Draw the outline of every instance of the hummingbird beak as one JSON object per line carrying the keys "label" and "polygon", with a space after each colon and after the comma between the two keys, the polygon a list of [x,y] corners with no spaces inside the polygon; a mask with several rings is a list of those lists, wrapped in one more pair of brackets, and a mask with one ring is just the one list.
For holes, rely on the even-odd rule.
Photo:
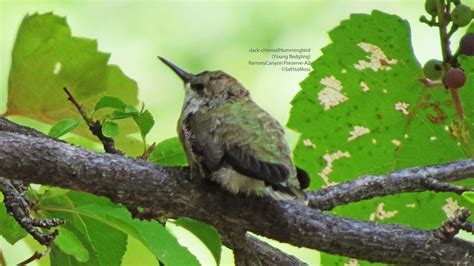
{"label": "hummingbird beak", "polygon": [[185,71],[174,64],[168,60],[160,56],[158,56],[159,59],[169,67],[186,83],[190,81],[193,75]]}

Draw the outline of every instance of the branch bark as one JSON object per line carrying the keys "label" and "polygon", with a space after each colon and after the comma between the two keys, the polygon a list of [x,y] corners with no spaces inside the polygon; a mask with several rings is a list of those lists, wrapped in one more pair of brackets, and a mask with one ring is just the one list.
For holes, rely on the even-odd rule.
{"label": "branch bark", "polygon": [[[442,241],[434,236],[433,231],[426,231],[393,224],[378,224],[334,216],[292,201],[275,201],[264,198],[234,196],[224,192],[216,186],[204,181],[189,181],[185,178],[189,173],[187,168],[155,166],[142,161],[114,154],[95,153],[76,146],[46,138],[8,132],[0,132],[0,175],[10,179],[74,189],[108,197],[117,203],[121,203],[133,211],[142,206],[157,212],[156,219],[164,214],[168,217],[188,217],[206,222],[216,227],[225,239],[232,239],[233,233],[248,231],[283,242],[315,249],[329,253],[378,262],[406,264],[432,263],[439,264],[474,264],[474,244],[455,238],[449,241]],[[407,172],[398,172],[395,176],[409,180],[409,176],[403,177],[400,174],[428,173],[451,180],[460,176],[469,177],[474,171],[474,160],[466,160],[444,165],[412,169]]]}
{"label": "branch bark", "polygon": [[309,206],[317,209],[326,210],[330,210],[337,206],[368,199],[407,192],[418,192],[430,190],[441,192],[454,192],[459,194],[465,191],[473,191],[473,188],[465,188],[448,184],[448,182],[474,177],[474,160],[468,159],[439,165],[410,168],[392,172],[386,175],[378,176],[366,175],[353,180],[308,193]]}

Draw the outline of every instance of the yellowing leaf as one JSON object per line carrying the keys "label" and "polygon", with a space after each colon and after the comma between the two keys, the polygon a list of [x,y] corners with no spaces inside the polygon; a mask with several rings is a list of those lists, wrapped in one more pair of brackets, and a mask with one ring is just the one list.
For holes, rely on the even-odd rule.
{"label": "yellowing leaf", "polygon": [[[97,42],[94,40],[72,36],[65,18],[57,16],[51,13],[28,15],[24,18],[20,26],[13,49],[11,66],[8,85],[8,99],[6,115],[15,115],[22,116],[52,124],[66,118],[82,119],[76,109],[68,100],[63,91],[63,87],[67,87],[77,100],[81,104],[90,112],[94,109],[95,103],[104,95],[115,97],[135,106],[138,102],[136,82],[128,77],[116,65],[108,65],[110,54],[97,51]],[[127,137],[128,134],[138,132],[132,120],[124,120],[118,122],[123,134],[116,139],[118,148],[137,155],[141,152],[141,146],[139,141],[135,141]],[[84,122],[75,132],[96,141],[96,137],[91,134]]]}

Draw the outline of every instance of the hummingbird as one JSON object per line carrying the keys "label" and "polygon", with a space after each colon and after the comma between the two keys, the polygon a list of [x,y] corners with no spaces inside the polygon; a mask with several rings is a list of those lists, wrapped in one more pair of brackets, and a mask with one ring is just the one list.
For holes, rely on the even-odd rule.
{"label": "hummingbird", "polygon": [[226,190],[234,194],[254,195],[263,197],[268,196],[278,200],[305,200],[304,191],[309,185],[309,175],[303,170],[295,167],[291,158],[291,153],[282,127],[277,120],[255,103],[251,98],[248,90],[244,88],[238,80],[222,71],[205,71],[198,74],[189,73],[164,58],[158,58],[174,71],[184,82],[185,97],[177,128],[179,137],[185,151],[192,175],[207,178],[219,184]]}

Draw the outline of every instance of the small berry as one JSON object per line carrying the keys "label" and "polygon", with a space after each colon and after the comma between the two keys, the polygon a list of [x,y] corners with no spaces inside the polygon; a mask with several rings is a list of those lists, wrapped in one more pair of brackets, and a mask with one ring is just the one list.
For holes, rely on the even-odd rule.
{"label": "small berry", "polygon": [[425,3],[425,9],[427,13],[433,16],[436,16],[437,14],[437,0],[426,0]]}
{"label": "small berry", "polygon": [[451,14],[451,18],[454,24],[459,27],[463,27],[469,24],[472,18],[472,14],[471,9],[469,6],[463,4],[459,4],[452,10]]}
{"label": "small berry", "polygon": [[462,87],[464,84],[466,80],[466,76],[462,70],[458,68],[452,68],[445,74],[444,81],[445,85],[449,88],[453,89],[457,89]]}
{"label": "small berry", "polygon": [[431,80],[439,80],[441,77],[443,73],[443,69],[442,62],[438,60],[434,59],[430,59],[432,60],[427,61],[423,67],[423,72],[425,76],[426,77]]}
{"label": "small berry", "polygon": [[460,42],[460,52],[465,55],[469,56],[473,56],[474,54],[474,33],[468,33],[464,36],[463,36]]}

